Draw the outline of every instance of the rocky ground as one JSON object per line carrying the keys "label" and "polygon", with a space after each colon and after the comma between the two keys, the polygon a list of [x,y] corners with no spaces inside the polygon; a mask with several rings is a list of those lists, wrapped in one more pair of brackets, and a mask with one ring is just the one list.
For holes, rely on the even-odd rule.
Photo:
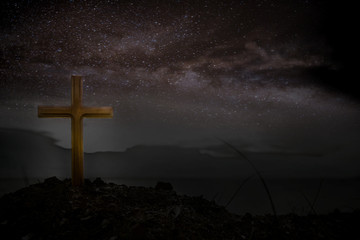
{"label": "rocky ground", "polygon": [[240,216],[229,213],[226,209],[201,197],[178,196],[169,183],[158,183],[154,188],[134,187],[105,183],[99,178],[92,182],[86,181],[83,187],[72,187],[70,180],[61,181],[54,177],[46,180],[42,183],[35,184],[4,196],[0,200],[0,239],[20,239],[24,240],[37,239],[95,239],[99,240],[154,239],[158,240],[167,239],[183,240],[188,239],[219,239],[223,240],[248,239],[308,239],[355,239],[351,236],[359,235],[357,230],[360,220],[360,210],[349,213],[334,212],[327,215],[319,215],[299,216],[292,214],[275,217],[271,215],[261,216],[254,216],[247,214]]}

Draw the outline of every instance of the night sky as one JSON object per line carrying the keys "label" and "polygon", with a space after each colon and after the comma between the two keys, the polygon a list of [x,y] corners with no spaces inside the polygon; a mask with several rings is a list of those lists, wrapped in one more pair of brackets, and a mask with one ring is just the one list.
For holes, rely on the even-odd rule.
{"label": "night sky", "polygon": [[353,6],[334,4],[329,1],[282,0],[276,1],[177,1],[6,1],[1,3],[0,68],[0,128],[29,130],[53,138],[58,146],[67,148],[71,146],[70,119],[37,119],[37,105],[69,105],[71,100],[71,75],[82,75],[84,79],[84,104],[90,106],[113,106],[114,119],[84,119],[84,137],[85,151],[89,153],[106,151],[119,152],[138,146],[172,146],[198,149],[202,153],[219,158],[231,155],[231,150],[226,151],[217,137],[232,143],[247,155],[259,153],[265,161],[268,152],[274,162],[274,155],[288,156],[289,162],[295,156],[309,162],[321,160],[328,168],[330,175],[359,176],[360,164],[359,138],[360,128],[360,101],[355,84],[356,63],[349,59],[357,55],[357,45],[351,27],[354,23]]}

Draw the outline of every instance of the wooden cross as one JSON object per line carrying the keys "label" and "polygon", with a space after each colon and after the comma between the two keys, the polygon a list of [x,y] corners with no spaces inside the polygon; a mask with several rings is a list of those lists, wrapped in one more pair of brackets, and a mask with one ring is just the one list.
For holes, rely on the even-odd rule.
{"label": "wooden cross", "polygon": [[83,160],[84,156],[83,151],[83,117],[92,118],[113,118],[113,111],[112,107],[86,107],[82,105],[82,99],[83,87],[81,76],[72,76],[72,99],[71,106],[61,106],[57,107],[53,106],[38,106],[38,117],[43,118],[71,118],[72,134],[72,182],[73,186],[79,186],[84,183],[83,164]]}

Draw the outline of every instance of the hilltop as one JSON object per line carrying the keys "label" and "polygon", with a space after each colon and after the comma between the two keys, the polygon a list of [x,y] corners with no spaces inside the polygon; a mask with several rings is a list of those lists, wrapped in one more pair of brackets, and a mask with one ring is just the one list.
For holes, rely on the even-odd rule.
{"label": "hilltop", "polygon": [[53,176],[44,181],[5,195],[0,200],[0,234],[3,239],[104,239],[108,240],[125,239],[216,239],[346,239],[354,233],[360,217],[359,211],[348,213],[335,212],[327,215],[319,215],[299,216],[292,214],[275,217],[271,215],[261,216],[254,216],[249,213],[241,216],[230,213],[223,207],[200,196],[177,195],[170,183],[158,182],[155,187],[138,187],[106,183],[98,178],[92,182],[86,179],[84,187],[72,187],[69,179],[62,181]]}

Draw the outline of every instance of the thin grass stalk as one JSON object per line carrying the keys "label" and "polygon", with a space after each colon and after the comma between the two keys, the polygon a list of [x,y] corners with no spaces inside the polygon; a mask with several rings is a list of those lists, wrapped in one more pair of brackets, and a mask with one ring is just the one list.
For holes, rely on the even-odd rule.
{"label": "thin grass stalk", "polygon": [[251,160],[247,158],[244,154],[235,147],[229,143],[224,140],[217,138],[221,141],[226,145],[232,149],[240,156],[246,160],[252,167],[262,183],[267,194],[269,199],[274,216],[276,217],[277,215],[276,209],[269,189],[265,180],[262,176],[261,174]]}
{"label": "thin grass stalk", "polygon": [[237,189],[228,202],[225,206],[225,207],[229,207],[228,206],[233,200],[237,195],[241,189],[246,183],[246,182],[252,178],[253,176],[254,175],[250,176],[243,180],[239,187]]}
{"label": "thin grass stalk", "polygon": [[303,198],[305,199],[308,204],[310,208],[310,211],[312,211],[314,215],[318,215],[313,205],[309,199],[310,198],[306,198],[308,197],[303,193],[302,194]]}
{"label": "thin grass stalk", "polygon": [[319,196],[322,186],[323,183],[323,179],[320,180],[322,181],[320,181],[318,189],[314,199],[312,203],[312,208],[314,208]]}

